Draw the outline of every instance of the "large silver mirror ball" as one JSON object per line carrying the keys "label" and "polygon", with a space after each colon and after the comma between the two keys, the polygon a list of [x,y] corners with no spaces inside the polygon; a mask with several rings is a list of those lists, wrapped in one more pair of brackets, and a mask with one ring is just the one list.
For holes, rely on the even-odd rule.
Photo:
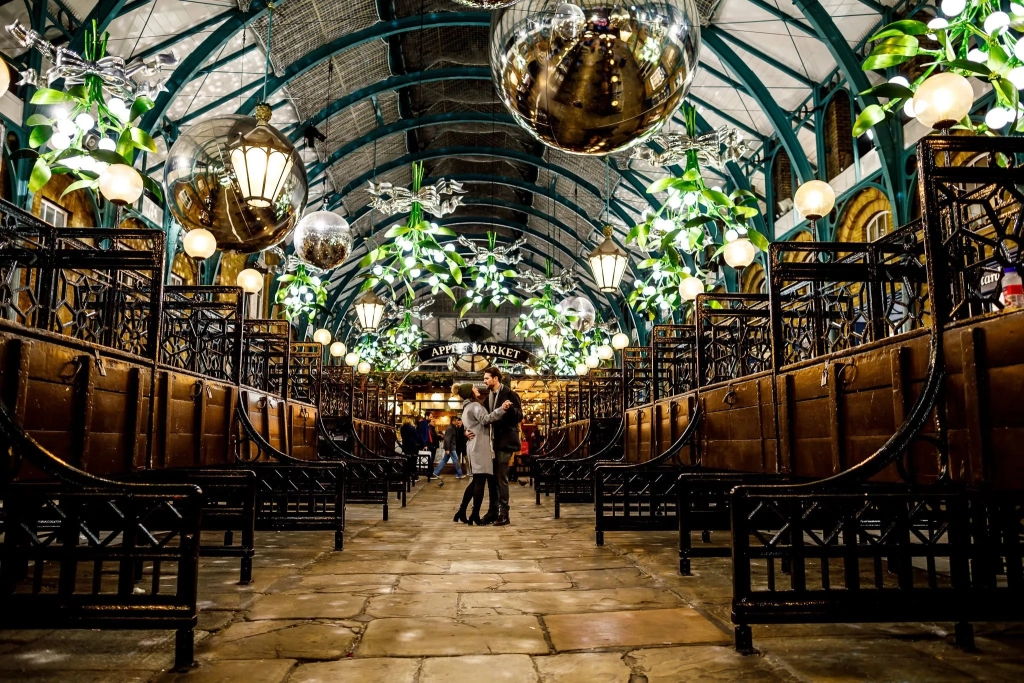
{"label": "large silver mirror ball", "polygon": [[262,250],[279,243],[287,237],[302,214],[308,197],[308,185],[304,163],[288,139],[272,126],[267,126],[277,149],[290,150],[291,169],[272,205],[264,208],[253,206],[241,199],[230,161],[231,145],[257,127],[256,118],[231,115],[203,121],[183,131],[169,151],[165,167],[165,180],[168,204],[174,218],[188,230],[203,228],[213,233],[219,249],[249,253]]}
{"label": "large silver mirror ball", "polygon": [[630,148],[656,134],[677,110],[690,86],[698,61],[700,41],[699,15],[693,0],[625,0],[621,5],[610,0],[522,0],[515,6],[493,13],[490,31],[490,59],[495,88],[517,122],[544,144],[571,153],[601,155]]}
{"label": "large silver mirror ball", "polygon": [[320,269],[331,270],[341,265],[352,251],[353,237],[348,223],[344,217],[330,211],[322,210],[309,213],[300,220],[292,235],[292,242],[296,255],[304,261]]}
{"label": "large silver mirror ball", "polygon": [[521,0],[453,0],[458,4],[474,8],[491,10],[501,8],[506,8],[515,4]]}

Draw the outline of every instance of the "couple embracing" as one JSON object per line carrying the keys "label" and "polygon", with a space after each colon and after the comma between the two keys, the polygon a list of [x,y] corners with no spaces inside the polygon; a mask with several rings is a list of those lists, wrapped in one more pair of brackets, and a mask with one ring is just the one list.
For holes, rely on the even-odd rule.
{"label": "couple embracing", "polygon": [[[523,418],[520,398],[511,388],[503,384],[500,370],[489,366],[483,373],[485,387],[483,391],[470,382],[458,386],[457,393],[463,400],[462,420],[466,429],[468,458],[473,477],[464,494],[461,506],[453,520],[470,524],[503,526],[509,524],[509,492],[508,471],[510,458],[520,450],[519,424]],[[481,518],[479,514],[485,487],[489,490],[489,511]],[[473,512],[467,517],[467,509],[472,499]]]}

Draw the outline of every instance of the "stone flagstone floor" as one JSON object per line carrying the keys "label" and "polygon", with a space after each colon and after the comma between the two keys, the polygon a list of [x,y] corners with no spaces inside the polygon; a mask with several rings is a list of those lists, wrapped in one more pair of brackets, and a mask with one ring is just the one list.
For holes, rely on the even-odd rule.
{"label": "stone flagstone floor", "polygon": [[254,584],[239,588],[235,561],[205,559],[200,572],[200,613],[196,669],[186,674],[169,674],[173,636],[169,633],[70,631],[0,631],[0,681],[53,681],[305,683],[339,681],[418,683],[473,681],[624,683],[691,681],[1024,681],[1024,630],[1015,625],[978,626],[978,653],[964,653],[952,647],[949,624],[853,625],[754,627],[758,656],[742,657],[731,648],[729,560],[696,560],[694,578],[676,575],[676,535],[669,533],[607,533],[605,548],[594,546],[592,513],[586,505],[564,506],[562,520],[553,519],[550,497],[535,507],[532,489],[514,486],[511,527],[469,527],[451,521],[464,485],[449,476],[443,488],[421,482],[405,509],[393,505],[389,522],[380,522],[379,508],[349,506],[345,551],[333,553],[331,533],[259,533]]}

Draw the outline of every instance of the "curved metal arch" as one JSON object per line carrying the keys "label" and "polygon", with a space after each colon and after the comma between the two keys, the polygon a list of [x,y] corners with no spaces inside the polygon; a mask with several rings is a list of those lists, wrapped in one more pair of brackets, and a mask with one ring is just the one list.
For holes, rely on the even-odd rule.
{"label": "curved metal arch", "polygon": [[[343,35],[313,50],[287,66],[282,74],[269,79],[266,93],[268,98],[296,78],[337,54],[372,41],[426,28],[458,27],[463,26],[490,26],[490,12],[465,12],[457,11],[417,15],[377,22],[369,27]],[[262,92],[250,96],[235,112],[245,116],[252,112],[263,96]]]}
{"label": "curved metal arch", "polygon": [[[448,147],[411,153],[379,165],[375,173],[380,174],[417,161],[426,160],[447,156],[478,156],[498,158],[524,163],[551,171],[572,180],[595,196],[604,199],[593,185],[571,172],[542,158],[505,148],[465,147]],[[363,185],[374,177],[375,171],[371,169],[348,183],[345,187],[331,195],[333,199],[327,204],[332,208],[336,207],[346,195]],[[635,220],[624,212],[617,202],[612,198],[611,206],[614,213],[627,225],[632,224]]]}
{"label": "curved metal arch", "polygon": [[[860,94],[872,86],[855,54],[829,14],[817,0],[792,0],[820,39],[825,44],[851,89],[857,90],[852,93],[862,108],[879,103],[877,98]],[[900,171],[900,154],[902,147],[902,136],[891,123],[891,118],[882,124],[874,127],[874,145],[880,159],[883,176],[889,191],[884,190],[894,211],[898,211],[906,192],[903,175]],[[894,213],[894,224],[901,225],[906,217]]]}
{"label": "curved metal arch", "polygon": [[702,30],[702,39],[705,46],[732,71],[751,97],[755,99],[762,110],[768,117],[788,154],[801,182],[805,182],[815,177],[808,159],[793,130],[785,113],[770,94],[768,90],[742,59],[728,46],[713,26]]}

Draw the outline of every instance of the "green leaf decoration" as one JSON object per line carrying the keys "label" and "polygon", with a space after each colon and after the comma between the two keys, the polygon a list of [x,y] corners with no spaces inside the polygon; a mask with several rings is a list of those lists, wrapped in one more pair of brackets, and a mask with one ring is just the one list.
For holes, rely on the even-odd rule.
{"label": "green leaf decoration", "polygon": [[450,270],[453,278],[456,284],[462,284],[463,278],[463,274],[461,269],[458,265],[452,264]]}
{"label": "green leaf decoration", "polygon": [[110,164],[120,164],[131,165],[125,157],[113,151],[96,149],[89,152],[90,156],[97,160]]}
{"label": "green leaf decoration", "polygon": [[722,192],[714,190],[708,189],[702,192],[703,196],[709,201],[714,204],[731,208],[733,204],[732,200]]}
{"label": "green leaf decoration", "polygon": [[49,125],[39,125],[30,130],[29,141],[29,146],[32,148],[38,148],[45,144],[50,138],[52,136],[53,130]]}
{"label": "green leaf decoration", "polygon": [[864,61],[862,67],[865,70],[885,69],[902,63],[917,55],[919,50],[919,42],[917,38],[911,35],[887,38],[875,46],[871,53]]}
{"label": "green leaf decoration", "polygon": [[388,239],[407,234],[411,231],[410,227],[402,225],[395,225],[386,231],[384,237]]}
{"label": "green leaf decoration", "polygon": [[443,226],[439,226],[434,230],[434,234],[439,235],[452,236],[452,237],[456,236],[455,231],[449,228]]}
{"label": "green leaf decoration", "polygon": [[868,89],[860,93],[861,96],[869,96],[882,97],[892,99],[913,98],[914,92],[909,88],[899,84],[886,82]]}
{"label": "green leaf decoration", "polygon": [[147,175],[145,174],[141,174],[145,191],[152,195],[155,201],[159,204],[163,204],[163,190],[160,184]]}
{"label": "green leaf decoration", "polygon": [[647,189],[647,193],[653,194],[667,190],[676,180],[676,179],[670,176],[658,180],[651,184]]}
{"label": "green leaf decoration", "polygon": [[43,105],[64,103],[72,101],[72,97],[61,91],[48,88],[38,88],[33,94],[30,100],[31,104]]}
{"label": "green leaf decoration", "polygon": [[152,153],[157,153],[158,151],[155,141],[148,133],[136,127],[132,127],[128,129],[133,144],[136,148],[146,150]]}
{"label": "green leaf decoration", "polygon": [[945,65],[949,70],[961,70],[973,73],[985,78],[991,77],[992,73],[986,64],[977,63],[966,59],[960,59],[946,62]]}
{"label": "green leaf decoration", "polygon": [[51,126],[54,122],[48,117],[38,113],[30,115],[26,121],[26,125],[31,126]]}
{"label": "green leaf decoration", "polygon": [[892,37],[900,37],[906,35],[914,36],[928,34],[932,30],[923,22],[912,20],[901,20],[889,24],[882,28],[880,31],[869,38],[869,42],[872,42]]}
{"label": "green leaf decoration", "polygon": [[29,181],[29,192],[37,192],[48,182],[51,177],[51,170],[43,159],[39,157],[36,161],[32,169]]}
{"label": "green leaf decoration", "polygon": [[86,178],[72,183],[61,193],[61,200],[67,195],[75,191],[82,189],[93,189],[97,183],[94,179]]}
{"label": "green leaf decoration", "polygon": [[153,101],[145,96],[136,98],[130,110],[129,121],[134,121],[150,110],[155,106]]}
{"label": "green leaf decoration", "polygon": [[1012,111],[1016,111],[1019,97],[1018,90],[1008,79],[1003,78],[999,78],[992,82],[999,99]]}
{"label": "green leaf decoration", "polygon": [[449,286],[442,282],[437,285],[443,291],[444,291],[447,296],[453,300],[457,299],[453,291]]}
{"label": "green leaf decoration", "polygon": [[875,125],[885,120],[886,116],[886,112],[880,105],[870,105],[861,112],[854,125],[852,133],[854,137],[858,137]]}
{"label": "green leaf decoration", "polygon": [[84,104],[89,102],[89,95],[87,87],[85,84],[79,84],[68,89],[66,94],[71,98]]}
{"label": "green leaf decoration", "polygon": [[747,236],[751,243],[760,250],[764,252],[767,252],[769,245],[768,239],[762,234],[758,230],[748,230]]}

